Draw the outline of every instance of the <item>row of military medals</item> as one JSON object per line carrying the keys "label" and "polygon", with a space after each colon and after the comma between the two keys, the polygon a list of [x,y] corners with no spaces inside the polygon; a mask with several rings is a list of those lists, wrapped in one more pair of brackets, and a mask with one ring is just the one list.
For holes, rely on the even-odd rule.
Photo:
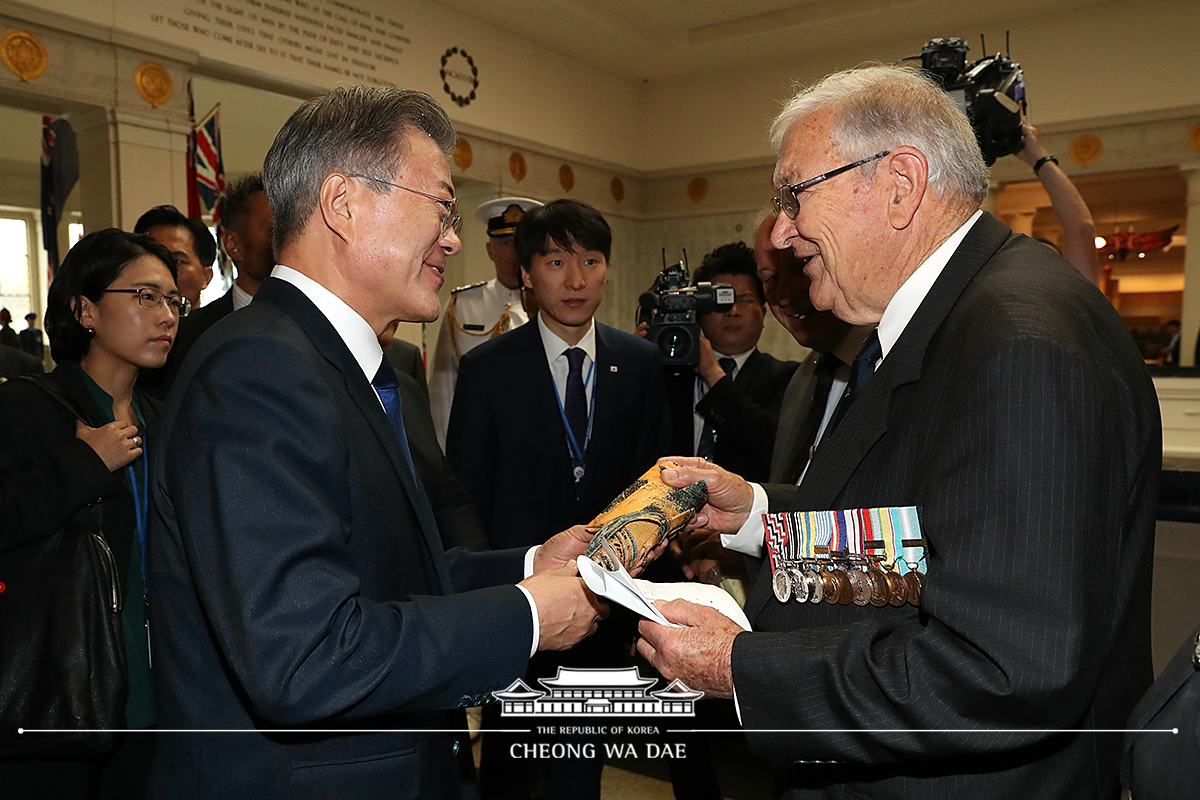
{"label": "row of military medals", "polygon": [[886,606],[920,605],[923,587],[925,566],[925,543],[921,535],[916,507],[902,507],[764,514],[766,540],[772,568],[772,585],[776,599],[783,603],[793,600],[800,602]]}

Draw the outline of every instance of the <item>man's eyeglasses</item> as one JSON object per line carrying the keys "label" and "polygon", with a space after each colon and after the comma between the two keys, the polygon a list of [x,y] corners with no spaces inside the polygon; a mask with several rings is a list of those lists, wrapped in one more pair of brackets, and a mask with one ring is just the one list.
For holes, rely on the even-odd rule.
{"label": "man's eyeglasses", "polygon": [[795,219],[799,210],[799,194],[809,188],[824,181],[855,168],[884,157],[892,151],[888,150],[872,155],[793,185],[786,185],[779,187],[773,203],[776,214],[785,213],[790,219]]}
{"label": "man's eyeglasses", "polygon": [[107,289],[104,293],[120,293],[136,295],[140,307],[149,310],[159,310],[165,301],[168,307],[176,317],[185,317],[190,313],[191,307],[190,301],[186,298],[168,295],[152,288],[138,288],[134,289]]}
{"label": "man's eyeglasses", "polygon": [[441,222],[441,235],[445,235],[448,229],[453,229],[456,235],[460,233],[462,226],[462,218],[456,213],[457,205],[457,197],[448,200],[425,192],[374,177],[358,174],[353,174],[348,176],[384,184],[423,196],[433,200],[443,207],[444,213]]}

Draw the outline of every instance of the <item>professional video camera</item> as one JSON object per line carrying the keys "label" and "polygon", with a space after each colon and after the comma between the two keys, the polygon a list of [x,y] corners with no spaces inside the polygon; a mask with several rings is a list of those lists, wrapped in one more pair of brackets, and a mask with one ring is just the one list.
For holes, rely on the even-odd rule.
{"label": "professional video camera", "polygon": [[982,58],[967,68],[966,57],[969,47],[963,39],[956,37],[931,39],[923,48],[921,58],[923,68],[939,81],[969,118],[986,163],[990,167],[998,158],[1018,152],[1023,145],[1020,106],[1025,97],[1022,69],[1009,56],[998,54]]}
{"label": "professional video camera", "polygon": [[735,301],[734,290],[730,284],[702,282],[692,286],[685,260],[667,267],[664,253],[664,267],[649,290],[640,296],[637,323],[648,323],[647,339],[657,346],[662,364],[669,367],[694,367],[700,362],[700,338],[699,315],[715,311],[724,312],[732,308]]}

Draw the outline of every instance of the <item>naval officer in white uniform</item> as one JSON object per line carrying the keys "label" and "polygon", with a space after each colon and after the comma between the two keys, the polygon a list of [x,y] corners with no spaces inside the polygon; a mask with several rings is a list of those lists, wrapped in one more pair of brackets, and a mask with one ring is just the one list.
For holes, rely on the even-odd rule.
{"label": "naval officer in white uniform", "polygon": [[513,236],[517,224],[530,209],[542,206],[540,202],[526,198],[506,197],[485,202],[476,209],[475,217],[487,226],[488,239],[486,250],[496,269],[496,278],[453,289],[443,310],[441,325],[428,381],[431,409],[438,440],[444,451],[447,430],[461,356],[478,345],[525,323],[529,317],[522,305],[520,293],[520,267],[513,245]]}

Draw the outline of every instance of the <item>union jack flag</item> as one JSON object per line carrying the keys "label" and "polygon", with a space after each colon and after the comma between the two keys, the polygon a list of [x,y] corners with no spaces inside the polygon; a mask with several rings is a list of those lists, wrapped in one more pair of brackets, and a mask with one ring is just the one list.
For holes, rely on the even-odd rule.
{"label": "union jack flag", "polygon": [[[214,226],[219,223],[223,198],[226,185],[221,148],[219,117],[219,103],[199,122],[193,124],[188,150],[189,161],[188,168],[189,188],[188,217],[200,218],[206,213],[212,212]],[[191,88],[189,82],[189,115],[194,120],[191,96]]]}

